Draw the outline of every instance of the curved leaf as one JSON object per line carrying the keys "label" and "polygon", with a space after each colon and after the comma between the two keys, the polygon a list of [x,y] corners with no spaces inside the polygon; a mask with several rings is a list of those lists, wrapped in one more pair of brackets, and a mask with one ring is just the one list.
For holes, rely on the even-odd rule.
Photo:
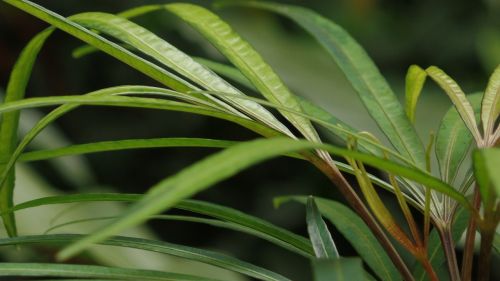
{"label": "curved leaf", "polygon": [[103,278],[124,280],[165,281],[217,281],[214,279],[206,278],[197,276],[149,270],[131,269],[109,267],[90,265],[62,264],[46,263],[0,263],[0,276],[18,277],[21,276],[52,277]]}
{"label": "curved leaf", "polygon": [[194,138],[157,138],[155,139],[134,139],[114,141],[107,141],[74,145],[66,147],[54,149],[33,151],[22,154],[18,159],[23,162],[44,160],[64,156],[92,153],[144,148],[186,147],[197,147],[220,148],[225,148],[237,143],[237,142],[221,140]]}
{"label": "curved leaf", "polygon": [[[301,112],[301,108],[298,102],[283,83],[276,73],[272,69],[250,45],[242,38],[226,23],[217,16],[208,10],[202,7],[190,4],[178,3],[180,4],[169,4],[165,5],[166,9],[186,22],[203,35],[248,78],[259,91],[270,101],[278,105]],[[309,120],[284,111],[280,111],[306,138],[312,141],[320,142],[317,132],[311,124]]]}
{"label": "curved leaf", "polygon": [[[400,280],[401,278],[397,270],[375,237],[360,217],[347,207],[340,203],[331,200],[315,197],[315,200],[322,215],[330,221],[343,236],[344,238],[348,240],[355,250],[366,263],[381,280]],[[288,196],[286,197],[280,197],[275,200],[275,204],[281,204],[291,200],[306,204],[307,196]]]}
{"label": "curved leaf", "polygon": [[[307,257],[313,257],[313,250],[308,240],[304,238],[256,217],[246,214],[234,209],[207,202],[192,200],[182,200],[173,207],[179,209],[219,219],[224,222],[229,222],[239,227],[230,229],[245,232],[258,237]],[[17,211],[29,208],[54,204],[90,202],[111,201],[136,202],[141,199],[144,195],[136,194],[91,193],[93,194],[82,194],[55,196],[36,199],[18,204],[8,211]]]}
{"label": "curved leaf", "polygon": [[[465,125],[455,107],[451,107],[447,112],[441,121],[441,123],[437,134],[435,150],[438,162],[442,180],[448,183],[452,184],[457,174],[459,167],[466,156],[473,139],[471,134]],[[477,93],[469,96],[473,109],[479,110],[482,97],[482,93]]]}
{"label": "curved leaf", "polygon": [[194,113],[223,119],[237,123],[260,134],[270,136],[276,135],[277,132],[267,127],[253,121],[222,112],[190,104],[159,99],[134,97],[121,97],[112,95],[129,94],[131,93],[138,94],[144,93],[141,89],[146,88],[145,92],[150,92],[149,87],[135,86],[124,86],[104,89],[82,96],[68,96],[50,97],[26,99],[20,101],[8,103],[0,105],[0,113],[29,108],[67,103],[51,112],[38,122],[37,125],[28,132],[10,158],[0,179],[4,182],[7,174],[14,165],[20,155],[29,143],[47,126],[56,119],[80,105],[85,104],[92,105],[129,107],[169,110]]}
{"label": "curved leaf", "polygon": [[415,116],[416,106],[424,84],[427,76],[426,72],[423,69],[416,65],[411,65],[408,70],[406,77],[405,98],[406,103],[405,104],[405,109],[409,120],[413,123],[415,123]]}
{"label": "curved leaf", "polygon": [[481,112],[481,119],[483,123],[484,132],[485,136],[493,134],[494,127],[497,121],[500,114],[500,64],[495,70],[491,76],[482,101]]}
{"label": "curved leaf", "polygon": [[[208,264],[243,274],[260,280],[275,281],[285,281],[289,279],[270,271],[226,255],[211,251],[170,243],[159,241],[129,237],[116,236],[102,242],[99,244],[106,245],[124,247],[137,249],[172,255],[183,258]],[[81,238],[83,235],[61,234],[45,235],[27,236],[5,239],[0,239],[0,246],[15,245],[38,244],[52,244],[63,245],[74,241]]]}
{"label": "curved leaf", "polygon": [[[2,114],[0,126],[0,159],[0,173],[5,175],[6,179],[1,181],[0,188],[0,211],[3,211],[13,206],[12,200],[15,181],[15,173],[14,169],[11,170],[5,165],[13,152],[17,143],[18,126],[20,113],[17,111]],[[27,45],[23,50],[14,67],[11,73],[6,91],[4,103],[23,99],[25,95],[25,91],[30,78],[33,66],[40,50],[46,40],[55,29],[49,28],[36,35]],[[9,236],[16,236],[17,234],[15,218],[13,214],[2,215],[3,222]],[[5,172],[7,170],[11,171]]]}
{"label": "curved leaf", "polygon": [[[72,20],[90,29],[99,31],[114,37],[132,46],[145,54],[150,56],[198,84],[208,90],[222,92],[233,95],[224,96],[223,98],[238,109],[250,116],[293,138],[293,134],[268,111],[260,105],[250,100],[238,99],[237,96],[245,95],[204,66],[195,61],[190,57],[153,33],[142,27],[124,18],[110,14],[94,12],[78,14],[71,17]],[[204,95],[219,103],[221,101],[208,95]],[[223,103],[221,104],[233,112],[232,108]]]}
{"label": "curved leaf", "polygon": [[400,153],[412,160],[414,164],[425,170],[425,155],[423,145],[405,114],[403,108],[392,91],[390,87],[366,52],[344,29],[327,19],[310,10],[301,7],[257,1],[219,1],[226,5],[243,5],[263,9],[277,13],[293,20],[313,36],[326,50],[333,58],[356,90],[368,111],[391,142]]}
{"label": "curved leaf", "polygon": [[209,157],[183,170],[175,175],[160,182],[151,188],[144,198],[125,211],[120,218],[91,235],[71,245],[58,254],[59,258],[67,258],[81,251],[93,243],[107,238],[120,231],[143,222],[148,217],[170,208],[179,201],[205,189],[216,183],[229,177],[250,166],[282,154],[313,149],[323,149],[332,153],[355,159],[376,166],[393,174],[402,176],[424,184],[428,187],[446,194],[465,206],[472,210],[469,202],[464,196],[445,183],[419,170],[401,166],[401,165],[366,154],[317,143],[279,138],[252,141],[237,145]]}
{"label": "curved leaf", "polygon": [[466,96],[457,83],[442,70],[434,66],[432,66],[426,69],[427,74],[442,88],[449,97],[453,103],[461,117],[463,121],[472,134],[477,143],[482,143],[482,138],[477,125],[473,108]]}

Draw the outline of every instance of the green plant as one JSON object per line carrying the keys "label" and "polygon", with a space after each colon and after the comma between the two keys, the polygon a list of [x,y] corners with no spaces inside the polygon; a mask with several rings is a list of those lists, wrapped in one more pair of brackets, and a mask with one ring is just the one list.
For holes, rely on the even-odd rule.
{"label": "green plant", "polygon": [[[2,116],[0,136],[0,209],[5,227],[10,237],[0,240],[1,245],[44,243],[70,244],[57,255],[63,261],[96,243],[141,249],[178,256],[218,266],[262,280],[289,280],[279,274],[218,253],[157,241],[115,236],[123,230],[151,219],[183,220],[209,224],[255,235],[311,259],[316,280],[345,280],[347,275],[350,279],[413,280],[428,278],[432,280],[470,280],[476,228],[482,234],[477,280],[488,280],[492,249],[500,216],[499,204],[500,180],[495,172],[499,159],[498,145],[500,137],[498,118],[500,111],[500,66],[495,70],[485,91],[467,97],[456,83],[439,68],[432,66],[424,70],[412,65],[407,74],[405,107],[401,106],[388,84],[364,50],[339,26],[311,11],[298,7],[262,2],[217,2],[219,6],[235,4],[274,12],[289,18],[304,28],[327,50],[356,90],[371,115],[393,146],[389,147],[368,132],[360,132],[313,104],[291,93],[272,69],[248,43],[232,30],[230,26],[209,10],[190,4],[153,5],[135,8],[116,15],[95,12],[79,14],[66,18],[26,0],[3,0],[53,25],[32,39],[23,51],[11,74],[4,103],[0,105]],[[61,156],[113,150],[168,146],[216,147],[225,149],[156,184],[145,195],[125,194],[78,194],[43,198],[13,205],[15,162],[42,160]],[[81,105],[148,108],[201,114],[233,122],[255,132],[265,138],[240,143],[218,140],[186,138],[112,141],[71,146],[58,149],[23,152],[27,146],[48,124]],[[277,204],[291,200],[306,204],[309,240],[257,218],[226,207],[188,199],[193,195],[257,163],[283,155],[307,161],[324,173],[344,196],[351,209],[331,200],[301,196],[277,198]],[[75,51],[79,57],[99,49],[161,83],[166,88],[146,86],[120,86],[98,90],[84,95],[35,98],[24,98],[25,88],[38,53],[56,27],[89,44]],[[135,202],[120,216],[112,219],[109,224],[91,235],[57,235],[17,236],[15,211],[45,205],[90,201],[114,201]],[[236,68],[204,60],[195,60],[146,29],[129,20],[155,10],[165,10],[189,24],[215,46]],[[61,264],[32,264],[2,263],[0,271],[1,276],[20,276],[148,280],[213,280],[208,278],[155,271]],[[414,130],[415,108],[427,76],[433,79],[450,98],[454,105],[444,117],[435,138],[432,133],[426,148]],[[43,118],[17,143],[19,110],[51,105],[61,105]],[[352,244],[361,258],[341,258],[321,216],[327,217]],[[409,230],[404,230],[382,200],[376,188],[383,188],[394,193]],[[344,147],[322,143],[313,123],[342,140]],[[467,227],[467,232],[461,272],[458,268],[454,244]],[[266,100],[249,97],[227,80],[248,86],[264,96]],[[158,216],[169,208],[177,208],[206,216]],[[472,143],[473,166],[463,177],[458,173]],[[386,172],[387,179],[378,178],[367,171],[365,165],[376,167]],[[402,258],[394,240],[417,262],[413,266]],[[431,174],[431,160],[434,150],[439,164],[439,175]],[[341,172],[353,174],[361,191],[357,192]],[[275,109],[288,121],[285,125],[263,106]],[[425,220],[420,228],[411,209],[420,211]],[[346,163],[333,160],[331,155],[344,157]],[[448,272],[436,271],[446,261]],[[472,185],[474,197],[471,201],[468,195]],[[363,271],[362,260],[371,271]]]}

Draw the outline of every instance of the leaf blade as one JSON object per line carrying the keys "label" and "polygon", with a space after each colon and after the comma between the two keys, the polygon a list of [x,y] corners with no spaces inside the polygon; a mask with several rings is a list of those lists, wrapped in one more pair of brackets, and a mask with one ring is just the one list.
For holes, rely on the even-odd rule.
{"label": "leaf blade", "polygon": [[[101,242],[100,244],[105,245],[124,247],[137,249],[171,255],[208,264],[236,272],[261,280],[272,281],[285,281],[290,279],[265,269],[237,259],[227,255],[212,251],[181,245],[166,242],[130,237],[117,236]],[[0,239],[0,246],[15,245],[38,244],[66,244],[82,237],[82,235],[64,234],[57,234],[53,235],[46,235],[24,236],[11,239]]]}
{"label": "leaf blade", "polygon": [[325,223],[322,218],[317,206],[312,196],[307,199],[306,208],[307,210],[306,215],[307,227],[311,242],[317,258],[335,259],[340,257],[337,249],[329,231]]}
{"label": "leaf blade", "polygon": [[276,4],[268,2],[244,1],[246,2],[219,1],[225,5],[243,5],[263,9],[277,13],[293,20],[313,36],[327,51],[337,63],[358,93],[368,111],[391,142],[399,152],[413,160],[418,167],[425,169],[425,155],[423,145],[410,122],[407,118],[403,109],[390,87],[366,52],[349,34],[338,25],[308,9],[290,5]]}
{"label": "leaf blade", "polygon": [[[398,272],[385,252],[364,222],[351,210],[347,207],[337,202],[330,200],[316,197],[315,200],[322,215],[330,221],[336,228],[351,244],[360,256],[381,280],[400,280],[401,278]],[[287,196],[285,197],[280,197],[275,200],[275,204],[281,204],[291,200],[306,204],[308,198],[304,196]]]}

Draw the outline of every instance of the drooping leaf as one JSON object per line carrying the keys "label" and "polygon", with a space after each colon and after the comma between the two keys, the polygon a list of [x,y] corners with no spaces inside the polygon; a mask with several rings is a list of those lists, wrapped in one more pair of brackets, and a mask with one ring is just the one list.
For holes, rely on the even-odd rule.
{"label": "drooping leaf", "polygon": [[342,258],[338,259],[316,259],[312,261],[313,277],[314,275],[313,281],[343,281],[362,280],[366,279],[365,273],[363,269],[361,259],[357,258]]}
{"label": "drooping leaf", "polygon": [[[452,184],[457,174],[459,168],[463,160],[465,159],[473,138],[470,132],[465,125],[455,107],[451,107],[442,119],[436,138],[436,147],[435,149],[442,180],[448,183]],[[476,93],[468,96],[474,110],[478,112],[481,103],[482,93]]]}
{"label": "drooping leaf", "polygon": [[[336,228],[352,245],[358,254],[381,280],[400,280],[401,278],[397,270],[373,234],[359,216],[347,207],[335,201],[315,197],[315,200],[322,215],[330,221]],[[293,196],[291,197],[281,197],[276,199],[275,202],[278,205],[291,200],[306,204],[307,196]]]}
{"label": "drooping leaf", "polygon": [[[20,155],[26,147],[45,127],[58,118],[82,104],[108,106],[134,107],[177,111],[194,113],[229,120],[239,124],[262,135],[272,136],[276,134],[274,130],[248,119],[229,114],[219,111],[185,103],[159,99],[135,97],[121,97],[116,95],[133,93],[138,94],[143,93],[142,86],[124,86],[108,88],[96,91],[83,96],[68,96],[50,97],[26,99],[20,101],[12,102],[0,105],[0,113],[36,107],[68,103],[56,109],[47,115],[42,119],[27,133],[10,158],[0,179],[4,180],[6,175],[14,165]],[[145,89],[146,92],[152,91]]]}
{"label": "drooping leaf", "polygon": [[405,109],[409,120],[413,123],[415,123],[415,115],[417,103],[427,76],[426,72],[423,69],[416,65],[411,65],[408,70],[406,77],[405,98]]}
{"label": "drooping leaf", "polygon": [[481,143],[482,139],[480,132],[479,132],[473,108],[465,94],[457,83],[442,70],[434,66],[432,66],[426,69],[427,74],[443,89],[453,103],[465,124],[470,131],[477,143]]}
{"label": "drooping leaf", "polygon": [[[324,127],[343,141],[346,141],[349,136],[356,135],[359,131],[349,125],[322,108],[302,97],[296,95],[296,97],[302,108],[305,117],[318,124]],[[210,68],[221,75],[239,83],[249,88],[253,87],[250,81],[237,69],[230,66],[205,59],[197,58],[196,60]],[[359,141],[360,151],[368,151],[375,155],[380,155],[380,149],[360,138]],[[335,128],[324,125],[329,124],[336,127]],[[290,111],[292,114],[297,112]]]}
{"label": "drooping leaf", "polygon": [[316,258],[325,259],[335,259],[340,257],[337,249],[329,231],[324,221],[323,220],[316,204],[312,196],[308,198],[306,206],[307,211],[306,214],[307,227],[310,239],[312,243],[315,252]]}
{"label": "drooping leaf", "polygon": [[216,279],[202,277],[190,275],[150,270],[117,268],[91,265],[62,264],[50,263],[0,263],[0,276],[7,277],[51,277],[74,278],[104,278],[114,280],[128,280],[161,281],[216,281]]}
{"label": "drooping leaf", "polygon": [[481,112],[481,118],[483,125],[484,132],[485,136],[493,134],[494,127],[497,121],[500,114],[500,64],[491,76],[482,101]]}
{"label": "drooping leaf", "polygon": [[[216,15],[204,8],[199,6],[188,4],[181,3],[165,5],[166,10],[176,15],[202,34],[206,38],[247,77],[266,99],[274,103],[294,110],[300,112],[302,111],[300,105],[271,67],[267,64],[257,52],[226,23]],[[282,110],[282,114],[303,134],[305,138],[320,143],[319,136],[309,120]]]}
{"label": "drooping leaf", "polygon": [[[254,118],[285,134],[293,137],[293,134],[268,111],[260,105],[250,100],[236,98],[244,94],[204,66],[200,64],[178,49],[148,30],[124,18],[110,14],[97,12],[91,13],[83,13],[72,16],[72,20],[88,28],[99,31],[114,37],[132,46],[147,55],[152,57],[166,66],[178,72],[200,86],[210,91],[216,91],[231,94],[221,97],[226,101],[249,116]],[[206,95],[209,98],[231,110],[238,113],[216,98]]]}
{"label": "drooping leaf", "polygon": [[37,4],[27,0],[3,0],[8,3],[50,24],[87,43],[112,56],[141,72],[161,83],[173,89],[181,92],[185,92],[193,89],[192,85],[169,72],[148,61],[145,60],[122,47],[100,36],[77,24],[72,21],[44,8]]}
{"label": "drooping leaf", "polygon": [[[17,141],[18,127],[20,114],[17,110],[3,114],[0,125],[0,158],[0,174],[4,174],[7,178],[1,180],[0,189],[0,211],[4,211],[13,205],[12,199],[15,182],[15,171],[7,168],[6,164],[12,153],[14,152]],[[11,73],[6,91],[4,102],[10,102],[20,100],[24,98],[27,85],[31,76],[32,69],[38,54],[45,41],[54,30],[50,28],[43,31],[34,37],[23,50],[14,67]],[[3,222],[9,236],[16,236],[17,232],[14,214],[7,214],[2,216]],[[8,169],[10,171],[4,172]]]}
{"label": "drooping leaf", "polygon": [[[212,265],[240,273],[259,280],[276,281],[284,281],[288,279],[278,274],[262,268],[226,255],[212,251],[159,241],[129,237],[116,236],[100,243],[100,244],[138,249],[171,255]],[[0,246],[15,245],[40,244],[46,245],[48,244],[65,245],[82,237],[82,235],[64,234],[57,234],[53,235],[46,235],[26,236],[4,239],[0,239]]]}
{"label": "drooping leaf", "polygon": [[326,50],[333,58],[356,90],[368,111],[391,142],[401,154],[412,160],[414,164],[423,169],[425,168],[425,159],[423,146],[411,123],[406,116],[403,108],[392,91],[390,87],[366,52],[344,29],[327,19],[310,10],[301,7],[258,1],[218,1],[224,5],[244,5],[271,11],[289,18],[297,23],[314,37]]}

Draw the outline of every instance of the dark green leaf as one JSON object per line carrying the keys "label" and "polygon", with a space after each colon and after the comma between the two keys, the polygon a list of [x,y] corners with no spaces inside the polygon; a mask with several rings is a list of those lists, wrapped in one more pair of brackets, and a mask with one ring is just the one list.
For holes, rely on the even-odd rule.
{"label": "dark green leaf", "polygon": [[[373,271],[381,280],[400,280],[401,278],[397,270],[375,237],[360,217],[347,207],[337,202],[316,197],[315,200],[322,215],[330,221],[336,228],[351,244],[360,256]],[[291,197],[282,197],[276,199],[276,203],[280,204],[287,201],[292,200],[305,204],[308,197],[302,196],[293,196]]]}
{"label": "dark green leaf", "polygon": [[324,221],[323,220],[316,204],[312,196],[308,198],[306,207],[307,211],[306,216],[308,233],[314,249],[316,257],[322,259],[334,259],[340,257],[330,233]]}

